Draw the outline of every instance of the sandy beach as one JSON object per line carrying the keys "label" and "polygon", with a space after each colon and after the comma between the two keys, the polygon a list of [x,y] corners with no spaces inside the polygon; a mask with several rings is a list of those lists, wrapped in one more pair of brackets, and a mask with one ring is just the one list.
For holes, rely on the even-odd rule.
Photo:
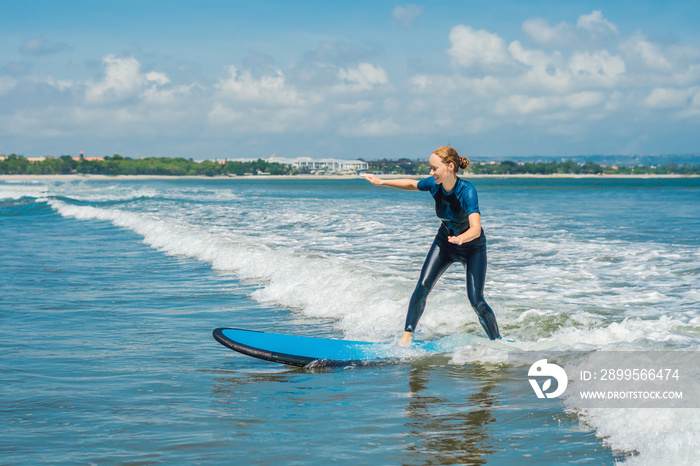
{"label": "sandy beach", "polygon": [[[65,181],[88,180],[161,180],[177,179],[246,180],[286,179],[301,180],[307,179],[312,180],[328,180],[361,179],[360,175],[266,175],[244,176],[178,176],[156,175],[85,175],[77,174],[55,175],[14,175],[0,174],[0,181],[18,182],[37,181]],[[632,175],[601,175],[579,174],[554,174],[550,175],[530,174],[497,175],[485,174],[467,174],[460,175],[466,178],[541,178],[545,179],[560,178],[631,178],[640,179],[663,178],[696,178],[700,175],[679,175],[675,174],[661,175],[648,174]],[[428,175],[398,175],[386,174],[381,176],[388,179],[408,178],[415,179],[421,179]]]}

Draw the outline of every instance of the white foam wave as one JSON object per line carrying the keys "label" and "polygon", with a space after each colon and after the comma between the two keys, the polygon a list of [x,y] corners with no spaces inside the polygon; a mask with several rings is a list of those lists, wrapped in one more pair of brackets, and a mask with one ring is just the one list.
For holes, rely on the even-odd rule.
{"label": "white foam wave", "polygon": [[351,265],[341,260],[329,260],[323,257],[305,256],[262,243],[258,239],[239,235],[216,234],[172,219],[159,219],[149,215],[120,210],[71,205],[59,200],[48,200],[49,204],[63,216],[85,220],[104,220],[142,235],[145,243],[168,254],[185,256],[209,263],[217,270],[235,272],[241,279],[255,281],[263,286],[252,295],[255,299],[300,310],[306,316],[336,319],[338,327],[351,337],[362,337],[366,339],[386,339],[395,333],[403,318],[404,306],[396,303],[405,300],[405,293],[397,291],[387,294],[386,289],[396,289],[400,281],[388,282],[374,275],[368,269]]}
{"label": "white foam wave", "polygon": [[[294,309],[301,317],[331,319],[347,338],[391,341],[402,328],[406,307],[427,249],[437,226],[429,209],[416,211],[417,201],[396,202],[335,200],[330,208],[324,200],[277,198],[227,190],[178,188],[140,192],[129,187],[104,192],[88,186],[83,194],[71,195],[72,186],[62,191],[67,198],[96,201],[145,197],[148,205],[128,205],[131,210],[78,206],[55,199],[47,202],[62,215],[85,220],[104,220],[142,235],[145,243],[168,254],[185,256],[209,263],[216,269],[260,285],[252,296],[256,300]],[[517,350],[632,350],[700,347],[699,281],[700,251],[692,246],[596,237],[594,229],[584,230],[554,216],[540,216],[534,226],[525,216],[494,209],[485,222],[490,243],[487,299],[496,312],[503,334],[515,338]],[[583,410],[572,407],[615,449],[641,453],[627,461],[632,464],[668,464],[670,459],[693,462],[700,422],[691,410]],[[457,266],[446,273],[431,294],[417,337],[427,339],[453,333],[483,333],[465,297],[463,272]],[[482,344],[464,344],[453,351],[451,363],[504,362],[508,349]],[[60,187],[47,192],[38,187],[36,198],[57,194]]]}
{"label": "white foam wave", "polygon": [[83,183],[78,186],[71,186],[67,187],[63,186],[51,189],[53,195],[57,195],[64,196],[77,201],[101,203],[99,202],[121,202],[144,198],[153,198],[158,195],[158,191],[148,188],[140,188],[136,189],[123,187],[114,185],[107,186],[97,189],[89,184]]}
{"label": "white foam wave", "polygon": [[18,199],[22,197],[44,198],[56,196],[83,202],[121,202],[139,199],[171,199],[181,201],[227,202],[239,199],[239,195],[229,189],[193,188],[167,188],[162,190],[148,186],[137,186],[120,183],[94,183],[87,181],[49,181],[43,182],[38,180],[20,181],[9,180],[0,183],[0,199]]}
{"label": "white foam wave", "polygon": [[222,202],[238,200],[240,196],[230,189],[191,188],[171,188],[166,190],[161,194],[164,198],[191,201]]}
{"label": "white foam wave", "polygon": [[[572,393],[577,389],[572,386],[573,390],[564,395],[564,403],[568,410],[576,412],[582,421],[596,429],[597,435],[614,450],[635,453],[626,459],[625,464],[633,465],[654,466],[662,464],[685,465],[697,465],[697,453],[700,442],[700,417],[697,409],[689,408],[592,408],[577,406],[578,400]],[[700,380],[700,368],[685,363],[682,368],[683,380]],[[677,360],[674,352],[656,353],[660,357],[656,362],[667,360],[666,364],[660,363],[667,367]],[[588,357],[584,357],[581,361],[568,368],[568,374],[575,373],[581,368],[591,368],[586,363]],[[683,397],[692,397],[698,395],[683,390]],[[643,358],[640,353],[630,353],[632,357],[638,356]],[[670,391],[678,387],[668,385]]]}
{"label": "white foam wave", "polygon": [[[319,212],[318,205],[296,210],[287,205],[248,211],[242,205],[200,206],[179,210],[171,206],[157,208],[151,213],[71,205],[54,199],[49,203],[62,214],[71,217],[107,220],[143,235],[145,243],[170,254],[180,254],[210,263],[217,270],[234,272],[241,278],[262,284],[252,298],[296,309],[306,316],[334,319],[339,329],[351,338],[377,339],[390,337],[402,326],[406,308],[424,252],[414,245],[412,250],[404,251],[382,235],[392,235],[394,227],[373,217],[368,220],[360,214]],[[578,252],[557,258],[563,264],[555,267],[539,264],[536,271],[528,272],[528,267],[493,266],[487,296],[499,317],[499,323],[505,334],[523,342],[540,344],[535,349],[546,347],[563,349],[587,347],[602,348],[612,344],[633,342],[642,339],[665,342],[683,340],[678,334],[689,326],[688,319],[673,318],[674,326],[668,326],[668,320],[657,321],[662,312],[648,312],[656,306],[679,302],[656,289],[624,289],[629,295],[624,305],[610,300],[608,283],[596,283],[602,291],[590,292],[591,282],[600,282],[602,270],[575,272],[591,259],[581,258],[586,247],[573,243]],[[474,332],[482,331],[465,297],[463,272],[456,266],[442,278],[429,298],[429,307],[422,319],[418,337],[427,338],[461,331]],[[599,311],[615,312],[621,308],[638,319],[608,323]],[[545,247],[535,241],[528,247],[537,250]],[[428,239],[432,232],[425,230],[417,234]],[[539,277],[537,283],[519,277]],[[643,315],[633,315],[636,309],[645,309]],[[693,296],[680,296],[690,304]],[[169,215],[158,221],[158,212]],[[683,293],[692,294],[692,288],[687,287]],[[403,264],[390,258],[404,258]],[[688,311],[691,319],[697,312]]]}
{"label": "white foam wave", "polygon": [[4,182],[2,183],[9,184],[39,184],[42,182],[41,181],[34,179],[23,180],[19,179],[7,179],[2,181]]}
{"label": "white foam wave", "polygon": [[579,417],[586,423],[596,429],[596,435],[613,449],[625,452],[635,452],[635,456],[631,456],[623,463],[630,466],[697,465],[697,452],[699,447],[700,429],[700,417],[694,408],[657,409],[647,408],[626,409],[618,408],[597,408],[577,410]]}
{"label": "white foam wave", "polygon": [[34,183],[30,184],[24,183],[10,183],[6,182],[0,184],[0,200],[17,200],[25,197],[34,198],[40,198],[46,195],[47,189],[45,186]]}

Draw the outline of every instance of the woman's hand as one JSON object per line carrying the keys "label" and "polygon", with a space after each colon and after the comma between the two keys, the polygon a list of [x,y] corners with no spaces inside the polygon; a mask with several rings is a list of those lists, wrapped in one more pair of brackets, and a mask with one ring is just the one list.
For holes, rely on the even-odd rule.
{"label": "woman's hand", "polygon": [[448,236],[448,242],[452,243],[453,244],[461,245],[465,243],[464,242],[459,236]]}
{"label": "woman's hand", "polygon": [[448,236],[448,242],[453,244],[460,245],[467,243],[476,239],[481,236],[481,223],[480,214],[475,212],[469,215],[469,219],[470,227],[467,231],[457,236]]}
{"label": "woman's hand", "polygon": [[362,174],[361,176],[372,184],[378,186],[383,184],[384,180],[380,179],[380,178],[373,174]]}

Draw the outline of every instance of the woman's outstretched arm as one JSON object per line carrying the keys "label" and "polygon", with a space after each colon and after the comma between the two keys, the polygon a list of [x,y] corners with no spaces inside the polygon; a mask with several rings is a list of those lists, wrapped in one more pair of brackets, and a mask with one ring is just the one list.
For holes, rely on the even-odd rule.
{"label": "woman's outstretched arm", "polygon": [[408,179],[396,179],[388,180],[382,179],[372,174],[365,174],[361,176],[374,185],[381,186],[387,186],[408,191],[417,191],[418,180]]}

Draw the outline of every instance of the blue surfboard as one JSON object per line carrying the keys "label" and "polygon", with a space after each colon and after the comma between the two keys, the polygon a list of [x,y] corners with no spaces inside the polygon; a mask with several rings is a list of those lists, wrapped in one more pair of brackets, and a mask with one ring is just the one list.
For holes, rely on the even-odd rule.
{"label": "blue surfboard", "polygon": [[218,328],[213,331],[214,338],[223,345],[240,353],[257,358],[274,362],[298,366],[340,366],[358,364],[377,364],[408,359],[433,354],[437,354],[453,351],[461,346],[490,341],[485,338],[473,335],[456,335],[429,341],[414,341],[409,347],[401,347],[393,343],[380,343],[322,338],[270,333],[234,328]]}

